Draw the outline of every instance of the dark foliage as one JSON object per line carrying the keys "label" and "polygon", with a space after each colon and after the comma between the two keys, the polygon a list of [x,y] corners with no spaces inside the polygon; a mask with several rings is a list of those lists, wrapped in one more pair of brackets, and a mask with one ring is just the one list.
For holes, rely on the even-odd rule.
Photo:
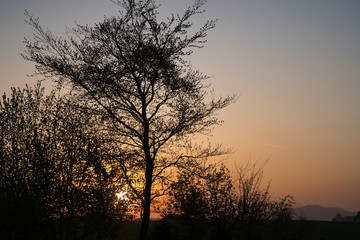
{"label": "dark foliage", "polygon": [[[142,227],[140,238],[145,240],[149,223],[150,208],[154,199],[164,194],[164,187],[169,175],[168,169],[181,165],[183,161],[194,156],[185,151],[189,137],[196,133],[208,133],[212,127],[220,122],[215,115],[217,111],[227,106],[235,100],[235,96],[216,99],[208,95],[207,87],[203,82],[207,77],[191,68],[186,59],[192,52],[192,48],[201,48],[208,31],[215,27],[215,21],[207,21],[197,32],[189,33],[193,24],[189,21],[193,16],[203,12],[201,8],[205,2],[204,0],[195,0],[194,5],[188,8],[183,15],[172,15],[165,21],[158,20],[158,7],[154,0],[137,1],[133,0],[113,1],[121,7],[119,16],[106,18],[93,26],[77,26],[67,31],[65,37],[57,37],[40,25],[39,20],[29,15],[28,23],[34,28],[34,41],[25,40],[27,50],[25,58],[36,63],[37,72],[52,79],[61,85],[65,84],[78,93],[103,120],[103,127],[108,130],[107,135],[131,157],[118,160],[132,195],[137,198],[141,207]],[[212,155],[214,151],[202,151],[203,155]]]}
{"label": "dark foliage", "polygon": [[102,234],[107,234],[108,221],[119,223],[125,219],[126,206],[121,203],[115,205],[115,181],[121,184],[116,165],[106,158],[101,150],[105,145],[97,133],[96,122],[86,111],[71,102],[69,98],[56,96],[54,92],[46,97],[39,83],[35,88],[13,89],[9,98],[4,94],[0,106],[0,193],[1,219],[0,228],[3,239],[70,239],[95,233]]}
{"label": "dark foliage", "polygon": [[[278,227],[282,228],[288,224],[292,218],[292,213],[293,201],[291,197],[287,196],[276,201],[272,200],[269,191],[269,186],[265,187],[261,186],[263,170],[255,165],[252,165],[248,164],[238,169],[237,176],[237,182],[233,180],[228,169],[223,165],[218,166],[214,165],[204,164],[202,170],[188,169],[183,169],[179,174],[179,176],[172,186],[168,202],[168,206],[163,212],[164,216],[182,216],[185,221],[179,223],[184,225],[191,223],[197,224],[197,229],[202,229],[200,239],[235,239],[238,237],[241,239],[265,239],[264,233],[269,229],[268,236],[275,232]],[[196,172],[200,174],[193,174]]]}

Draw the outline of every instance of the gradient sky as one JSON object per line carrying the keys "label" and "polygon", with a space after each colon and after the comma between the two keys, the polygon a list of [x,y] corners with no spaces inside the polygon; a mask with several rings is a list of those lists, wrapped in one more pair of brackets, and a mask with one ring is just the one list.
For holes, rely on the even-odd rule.
{"label": "gradient sky", "polygon": [[[217,27],[209,33],[208,42],[204,48],[196,51],[191,58],[194,68],[214,77],[209,81],[218,96],[236,93],[241,95],[237,102],[218,114],[225,121],[222,127],[217,127],[213,132],[212,142],[221,142],[225,146],[233,148],[234,154],[228,158],[231,165],[240,164],[250,158],[261,162],[270,159],[265,168],[266,180],[272,180],[271,191],[274,196],[294,195],[297,205],[318,204],[325,206],[336,206],[351,211],[360,211],[360,16],[360,1],[356,0],[209,0],[205,7],[206,13],[195,18],[195,26],[209,19],[219,18]],[[20,55],[24,50],[23,37],[31,37],[31,29],[25,22],[24,9],[39,17],[43,26],[47,26],[56,33],[65,32],[65,26],[73,27],[75,21],[81,24],[90,24],[102,20],[104,15],[117,15],[118,7],[109,1],[91,0],[0,0],[0,92],[9,92],[10,87],[24,87],[26,82],[31,86],[36,83],[36,78],[29,78],[25,75],[33,73],[33,64],[23,60]],[[166,16],[171,12],[181,12],[194,1],[188,0],[162,0],[161,16]],[[44,84],[50,89],[51,82]]]}

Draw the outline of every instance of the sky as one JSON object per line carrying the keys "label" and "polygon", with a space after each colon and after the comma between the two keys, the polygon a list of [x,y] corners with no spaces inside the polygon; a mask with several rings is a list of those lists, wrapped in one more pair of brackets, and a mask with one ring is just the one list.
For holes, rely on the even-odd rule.
{"label": "sky", "polygon": [[[218,97],[236,93],[240,96],[236,103],[221,111],[218,116],[225,122],[221,126],[214,129],[211,141],[233,149],[233,154],[227,157],[230,168],[250,160],[261,162],[268,161],[265,167],[265,181],[271,181],[271,192],[274,197],[281,197],[288,194],[294,196],[297,206],[316,204],[331,207],[339,207],[349,211],[360,211],[360,13],[360,0],[222,0],[209,0],[204,7],[206,12],[193,18],[194,27],[198,27],[208,19],[219,19],[216,28],[210,31],[204,48],[196,50],[190,59],[194,68],[214,77],[208,80]],[[109,16],[118,14],[118,7],[107,0],[0,0],[0,93],[9,92],[11,87],[23,88],[26,84],[33,86],[38,78],[27,77],[34,71],[34,64],[22,59],[21,54],[25,49],[23,42],[24,37],[32,38],[32,30],[24,21],[27,17],[23,14],[25,9],[35,16],[39,17],[43,26],[48,27],[56,34],[65,32],[65,26],[72,27],[75,22],[91,25],[102,20],[104,15]],[[181,13],[194,2],[190,0],[161,0],[160,14],[163,18],[171,13]],[[43,85],[50,89],[53,84],[48,81]]]}

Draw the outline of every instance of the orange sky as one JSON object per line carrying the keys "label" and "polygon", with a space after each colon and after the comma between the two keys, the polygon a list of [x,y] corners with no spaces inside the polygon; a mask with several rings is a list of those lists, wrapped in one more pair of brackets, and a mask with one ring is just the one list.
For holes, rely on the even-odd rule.
{"label": "orange sky", "polygon": [[[225,120],[223,126],[214,129],[212,141],[233,148],[234,153],[228,161],[239,163],[246,161],[250,158],[261,162],[271,158],[265,168],[266,178],[272,180],[272,192],[274,196],[293,195],[298,205],[315,204],[340,207],[346,210],[360,211],[360,29],[360,2],[352,0],[345,1],[325,0],[284,1],[280,0],[208,0],[206,13],[195,19],[195,26],[209,18],[219,18],[218,26],[208,34],[208,42],[204,48],[196,51],[191,58],[194,68],[214,77],[209,80],[218,96],[235,93],[242,95],[237,102],[220,113],[219,117]],[[25,36],[31,37],[31,30],[24,22],[24,9],[41,18],[43,25],[48,26],[56,32],[65,32],[65,25],[70,26],[76,21],[82,24],[91,23],[101,20],[104,14],[109,15],[116,14],[116,7],[110,2],[94,0],[24,0],[12,1],[0,0],[0,70],[2,74],[0,81],[0,92],[9,91],[11,86],[23,87],[27,81],[32,86],[36,81],[25,76],[32,73],[33,65],[21,59],[20,53],[24,51],[22,41]],[[181,12],[194,1],[161,0],[163,16],[170,12]]]}

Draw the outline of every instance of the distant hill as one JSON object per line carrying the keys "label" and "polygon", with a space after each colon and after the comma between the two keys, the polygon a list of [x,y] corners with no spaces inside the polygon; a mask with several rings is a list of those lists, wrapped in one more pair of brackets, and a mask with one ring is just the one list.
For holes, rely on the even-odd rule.
{"label": "distant hill", "polygon": [[301,207],[295,209],[295,215],[299,217],[303,217],[308,220],[330,221],[337,215],[335,214],[340,214],[343,216],[354,216],[357,214],[355,213],[346,211],[340,208],[332,207],[325,207],[317,205],[309,205]]}

